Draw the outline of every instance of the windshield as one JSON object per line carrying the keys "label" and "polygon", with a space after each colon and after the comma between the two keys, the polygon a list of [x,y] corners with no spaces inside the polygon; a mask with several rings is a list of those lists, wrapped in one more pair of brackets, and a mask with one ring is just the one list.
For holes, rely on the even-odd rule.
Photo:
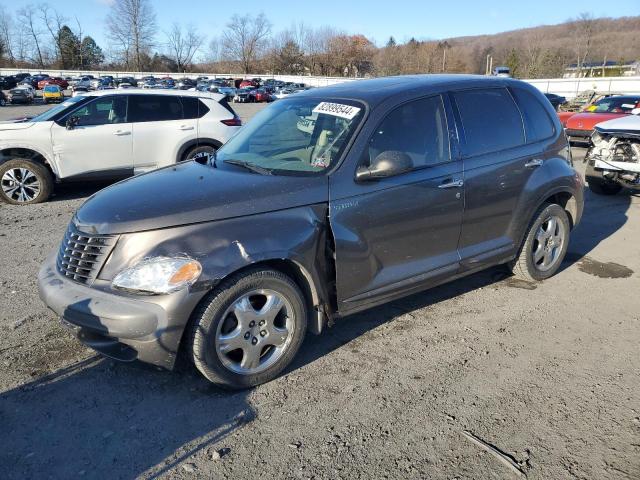
{"label": "windshield", "polygon": [[57,93],[59,90],[60,89],[56,86],[51,86],[47,85],[49,86],[45,86],[44,91],[47,92],[52,92]]}
{"label": "windshield", "polygon": [[56,116],[79,102],[83,101],[88,97],[81,96],[77,96],[71,98],[56,106],[48,110],[37,116],[33,117],[30,121],[32,122],[49,121],[56,117]]}
{"label": "windshield", "polygon": [[597,113],[631,113],[640,99],[640,97],[636,98],[622,97],[608,97],[597,102],[593,105],[587,108],[587,111]]}
{"label": "windshield", "polygon": [[274,174],[298,174],[305,175],[321,173],[329,169],[337,162],[364,113],[365,107],[358,102],[344,100],[326,101],[310,98],[291,98],[272,104],[257,115],[217,152],[217,165],[225,162],[237,164],[241,162],[257,168],[253,170],[264,170]]}

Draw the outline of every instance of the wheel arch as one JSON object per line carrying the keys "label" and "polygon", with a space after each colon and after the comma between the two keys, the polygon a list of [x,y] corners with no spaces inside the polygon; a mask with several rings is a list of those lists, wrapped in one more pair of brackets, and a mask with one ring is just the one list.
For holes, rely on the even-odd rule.
{"label": "wheel arch", "polygon": [[180,147],[176,156],[176,163],[183,161],[185,156],[187,152],[193,148],[200,146],[212,146],[217,150],[222,146],[222,142],[218,140],[212,138],[204,137],[206,138],[202,138],[193,139],[186,142]]}
{"label": "wheel arch", "polygon": [[[316,284],[314,277],[308,269],[300,263],[290,258],[265,258],[245,265],[234,270],[228,272],[218,283],[231,276],[247,271],[258,268],[269,268],[280,272],[291,278],[302,291],[308,311],[309,317],[308,329],[315,334],[320,334],[326,322],[326,318],[324,310],[322,307],[326,302]],[[216,290],[214,285],[211,291]]]}
{"label": "wheel arch", "polygon": [[58,178],[57,172],[51,159],[43,152],[36,148],[29,146],[18,146],[16,147],[8,147],[0,148],[0,164],[4,163],[12,159],[18,158],[35,162],[45,166],[50,172],[54,178]]}

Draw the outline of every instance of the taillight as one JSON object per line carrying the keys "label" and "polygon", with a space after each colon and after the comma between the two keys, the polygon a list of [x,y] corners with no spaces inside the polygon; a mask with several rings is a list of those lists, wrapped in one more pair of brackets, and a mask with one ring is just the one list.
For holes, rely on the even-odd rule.
{"label": "taillight", "polygon": [[241,118],[235,117],[231,119],[220,120],[222,121],[220,122],[228,126],[242,126]]}

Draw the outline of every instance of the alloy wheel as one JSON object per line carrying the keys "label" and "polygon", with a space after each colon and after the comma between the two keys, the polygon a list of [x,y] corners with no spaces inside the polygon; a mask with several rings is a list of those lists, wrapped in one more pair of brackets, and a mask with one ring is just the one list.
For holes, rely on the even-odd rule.
{"label": "alloy wheel", "polygon": [[36,174],[27,168],[21,167],[7,170],[0,180],[0,185],[5,195],[13,201],[21,203],[27,203],[37,198],[41,190],[41,184]]}
{"label": "alloy wheel", "polygon": [[233,372],[244,375],[252,375],[266,370],[282,357],[291,343],[296,326],[294,311],[289,301],[280,293],[273,290],[259,289],[243,294],[232,302],[231,306],[227,309],[218,325],[215,340],[216,353],[224,366]]}
{"label": "alloy wheel", "polygon": [[562,221],[556,216],[550,216],[542,223],[536,232],[532,250],[532,258],[534,267],[540,271],[547,271],[554,267],[558,261],[565,241],[566,235],[565,227]]}

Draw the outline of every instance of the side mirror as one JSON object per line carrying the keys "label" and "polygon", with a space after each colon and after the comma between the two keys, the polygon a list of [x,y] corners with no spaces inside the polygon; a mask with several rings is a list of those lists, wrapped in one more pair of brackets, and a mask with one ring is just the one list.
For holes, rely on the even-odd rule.
{"label": "side mirror", "polygon": [[72,130],[77,126],[79,122],[79,118],[76,116],[72,116],[67,119],[67,120],[65,125],[67,130]]}
{"label": "side mirror", "polygon": [[631,110],[631,114],[636,115],[640,115],[640,108],[635,108]]}
{"label": "side mirror", "polygon": [[362,166],[356,170],[356,181],[366,181],[395,176],[405,173],[413,169],[413,161],[406,153],[397,151],[385,151],[381,153],[372,161],[370,166],[366,167]]}

